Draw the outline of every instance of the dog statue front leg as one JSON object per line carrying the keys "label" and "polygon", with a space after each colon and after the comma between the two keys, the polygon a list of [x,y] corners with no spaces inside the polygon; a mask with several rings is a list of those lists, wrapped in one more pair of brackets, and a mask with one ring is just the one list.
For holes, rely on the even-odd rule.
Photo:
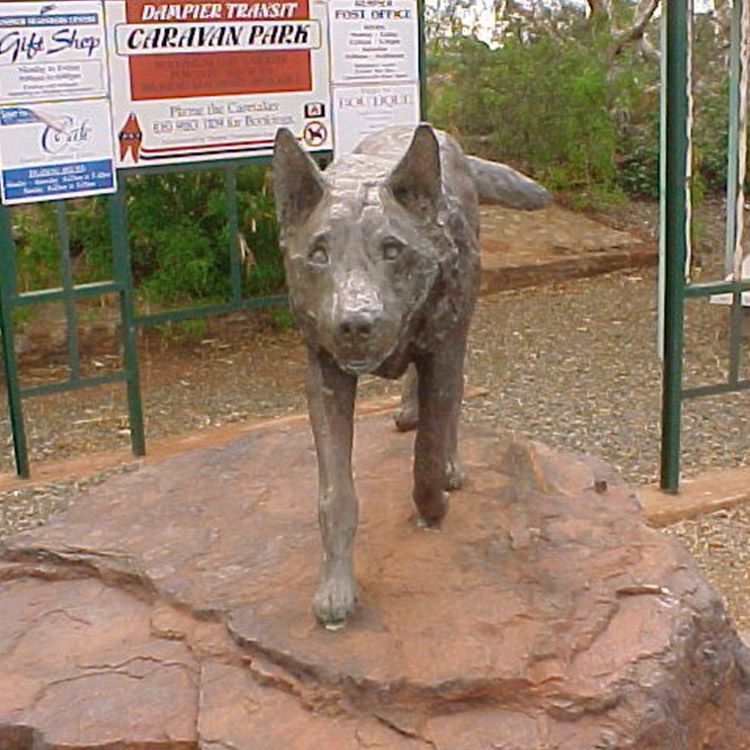
{"label": "dog statue front leg", "polygon": [[353,569],[352,555],[358,517],[358,504],[352,477],[353,416],[357,382],[356,377],[343,372],[325,352],[309,352],[308,384],[307,389],[309,411],[315,439],[319,477],[319,521],[324,551],[321,577],[313,602],[313,610],[316,617],[326,628],[335,629],[342,627],[355,608],[357,592]]}

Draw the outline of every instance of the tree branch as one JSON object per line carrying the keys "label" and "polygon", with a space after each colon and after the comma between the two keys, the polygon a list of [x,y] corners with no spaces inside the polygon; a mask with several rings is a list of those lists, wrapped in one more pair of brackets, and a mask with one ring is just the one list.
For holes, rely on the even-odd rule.
{"label": "tree branch", "polygon": [[635,15],[633,24],[628,28],[613,32],[613,36],[615,43],[611,53],[611,57],[615,57],[622,51],[624,47],[633,42],[638,42],[643,39],[646,29],[654,14],[659,4],[659,0],[640,0]]}
{"label": "tree branch", "polygon": [[593,19],[602,16],[611,22],[612,14],[612,0],[587,0],[588,14],[588,18]]}
{"label": "tree branch", "polygon": [[658,63],[661,59],[661,53],[650,41],[647,34],[644,33],[637,45],[638,51],[645,60]]}

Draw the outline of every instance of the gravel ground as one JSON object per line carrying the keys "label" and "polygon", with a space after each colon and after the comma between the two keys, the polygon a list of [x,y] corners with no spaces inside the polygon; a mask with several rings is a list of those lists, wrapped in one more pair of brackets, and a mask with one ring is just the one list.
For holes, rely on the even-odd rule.
{"label": "gravel ground", "polygon": [[[635,483],[655,481],[658,475],[661,373],[655,349],[655,275],[651,272],[635,274],[622,273],[531,290],[520,290],[484,298],[479,307],[470,344],[468,375],[470,383],[488,387],[490,397],[468,403],[464,413],[469,421],[492,422],[518,433],[554,445],[597,454],[614,464],[628,481]],[[685,407],[683,438],[683,471],[688,476],[711,467],[737,466],[748,460],[748,410],[750,393],[691,401]],[[712,382],[724,375],[723,351],[727,344],[719,329],[727,310],[704,302],[689,306],[687,321],[686,382],[692,384]]]}
{"label": "gravel ground", "polygon": [[746,644],[750,645],[750,564],[748,554],[750,547],[750,507],[744,505],[727,510],[721,510],[697,519],[677,523],[663,530],[668,536],[681,540],[688,548],[709,582],[724,599],[731,617],[739,631],[744,635]]}
{"label": "gravel ground", "polygon": [[[485,423],[557,446],[594,453],[613,463],[630,483],[653,482],[658,474],[660,403],[660,364],[655,352],[655,273],[648,272],[618,274],[493,295],[480,300],[471,334],[467,371],[468,383],[488,388],[488,395],[468,402],[463,413],[466,422]],[[148,438],[153,438],[256,417],[270,417],[304,409],[304,352],[295,332],[276,330],[267,314],[225,326],[224,333],[192,343],[144,343],[143,376]],[[27,402],[28,429],[33,461],[128,444],[127,422],[122,387],[110,387],[72,395],[38,398]],[[750,537],[750,509],[740,508],[669,527],[665,532],[686,542],[713,585],[722,593],[738,626],[750,629],[750,600],[747,562]],[[737,466],[748,462],[748,419],[750,392],[689,402],[685,407],[683,437],[683,473],[688,476],[710,468]],[[686,383],[713,382],[725,375],[727,342],[723,327],[727,309],[696,300],[688,307]],[[102,481],[106,474],[79,482],[0,494],[0,536],[39,523],[68,504],[82,486]],[[361,388],[365,398],[395,392],[393,384],[366,378]],[[8,421],[0,421],[0,444],[8,447],[0,457],[0,471],[12,470]],[[26,372],[27,382],[49,379],[49,367]],[[101,359],[91,364],[101,372],[117,364],[116,359]],[[654,211],[648,209],[641,222],[647,227]]]}

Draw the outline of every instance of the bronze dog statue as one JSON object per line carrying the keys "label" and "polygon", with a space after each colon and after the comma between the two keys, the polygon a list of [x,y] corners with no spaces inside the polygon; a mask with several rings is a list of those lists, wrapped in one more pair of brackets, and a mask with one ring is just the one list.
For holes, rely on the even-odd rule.
{"label": "bronze dog statue", "polygon": [[319,519],[324,550],[322,576],[312,604],[316,618],[328,628],[339,628],[353,612],[358,595],[351,558],[359,510],[352,475],[353,413],[358,376],[367,373],[398,379],[412,362],[417,373],[411,391],[416,403],[405,400],[402,427],[416,421],[413,498],[420,525],[437,528],[447,511],[447,490],[460,488],[464,479],[457,452],[457,431],[462,394],[466,339],[479,285],[478,212],[477,191],[469,161],[452,138],[423,124],[415,129],[395,126],[365,138],[354,152],[337,160],[323,174],[287,129],[279,130],[275,144],[274,183],[291,308],[309,350],[308,400],[319,466]]}

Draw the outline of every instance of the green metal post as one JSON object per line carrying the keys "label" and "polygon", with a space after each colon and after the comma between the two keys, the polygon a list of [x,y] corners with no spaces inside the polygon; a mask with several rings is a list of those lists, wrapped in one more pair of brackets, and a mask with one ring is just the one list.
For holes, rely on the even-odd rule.
{"label": "green metal post", "polygon": [[417,0],[418,26],[418,54],[419,76],[420,118],[421,122],[427,122],[429,118],[429,110],[427,80],[426,43],[425,4],[425,0]]}
{"label": "green metal post", "polygon": [[236,172],[234,166],[229,166],[224,169],[226,204],[227,228],[229,240],[230,277],[231,285],[231,297],[233,302],[239,302],[242,297],[242,272],[239,242],[239,221],[238,216]]}
{"label": "green metal post", "polygon": [[685,269],[688,242],[688,176],[690,101],[689,83],[691,10],[688,0],[668,0],[666,7],[667,17],[666,61],[667,77],[666,138],[667,142],[665,291],[662,427],[661,486],[666,491],[677,492],[679,485],[682,389],[683,339]]}
{"label": "green metal post", "polygon": [[74,285],[70,253],[70,244],[66,205],[64,201],[58,201],[55,205],[56,225],[57,229],[60,267],[60,274],[64,296],[63,301],[65,310],[68,353],[68,358],[70,370],[70,379],[76,383],[80,377],[80,367],[79,346],[77,324],[77,313],[73,287]]}
{"label": "green metal post", "polygon": [[734,0],[732,14],[730,54],[730,86],[727,171],[727,212],[725,262],[725,274],[734,273],[735,256],[744,207],[743,184],[744,171],[740,162],[740,153],[742,113],[742,98],[741,87],[743,82],[742,69],[742,41],[743,35],[742,22],[745,0]]}
{"label": "green metal post", "polygon": [[736,291],[732,296],[732,304],[730,316],[730,353],[729,362],[728,383],[731,388],[736,388],[739,382],[740,374],[742,351],[742,293]]}
{"label": "green metal post", "polygon": [[659,179],[659,254],[657,300],[657,351],[659,358],[663,363],[664,355],[664,331],[665,327],[664,296],[666,273],[666,178],[667,174],[666,167],[667,141],[666,137],[667,87],[666,51],[667,28],[665,10],[660,20],[660,47],[662,51],[660,63],[660,108]]}
{"label": "green metal post", "polygon": [[2,355],[4,366],[11,431],[13,440],[16,469],[18,475],[27,479],[30,475],[29,459],[23,414],[21,392],[15,351],[12,312],[12,300],[15,293],[15,253],[9,211],[5,206],[0,205],[0,332],[2,340]]}
{"label": "green metal post", "polygon": [[110,197],[108,206],[112,243],[115,280],[123,285],[120,294],[121,316],[121,330],[126,379],[127,397],[132,450],[135,455],[143,456],[146,452],[142,402],[141,398],[139,365],[136,338],[137,330],[134,311],[132,269],[128,231],[126,199],[126,180],[122,176],[117,192]]}

